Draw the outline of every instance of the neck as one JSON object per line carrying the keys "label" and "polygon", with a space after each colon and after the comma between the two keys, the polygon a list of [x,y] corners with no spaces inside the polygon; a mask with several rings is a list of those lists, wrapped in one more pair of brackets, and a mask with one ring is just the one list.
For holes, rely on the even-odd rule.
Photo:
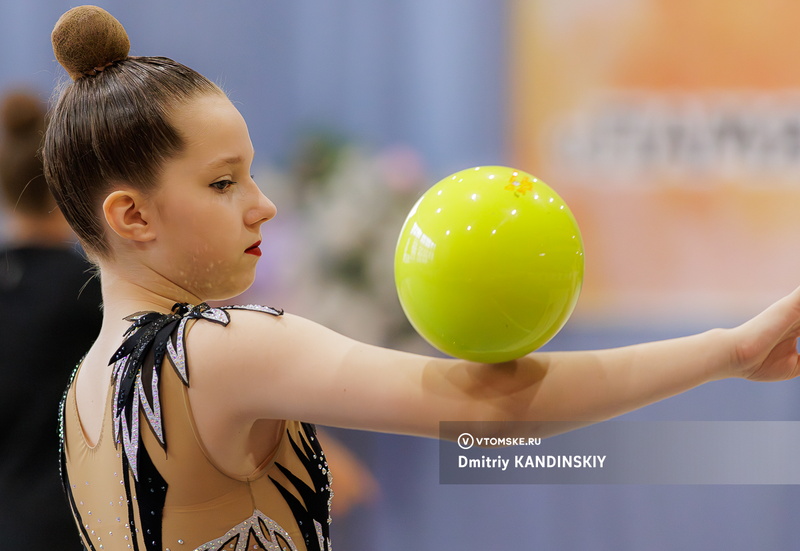
{"label": "neck", "polygon": [[100,261],[101,284],[104,306],[104,330],[107,324],[113,328],[114,334],[119,334],[119,328],[128,324],[123,318],[140,311],[153,311],[166,313],[171,311],[175,303],[200,304],[202,299],[152,273],[144,265],[135,268],[125,267],[113,262]]}
{"label": "neck", "polygon": [[122,336],[131,324],[125,318],[138,312],[153,311],[166,313],[172,311],[173,305],[180,302],[194,304],[201,303],[201,299],[170,283],[150,270],[145,266],[122,262],[101,259],[98,263],[100,270],[100,276],[103,301],[103,319],[100,333],[86,358],[85,363],[100,366],[106,371],[110,369],[108,361],[122,341]]}

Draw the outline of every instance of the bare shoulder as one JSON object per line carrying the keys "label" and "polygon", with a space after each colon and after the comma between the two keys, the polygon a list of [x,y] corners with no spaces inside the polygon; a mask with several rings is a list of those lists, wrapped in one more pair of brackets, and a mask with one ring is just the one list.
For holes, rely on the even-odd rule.
{"label": "bare shoulder", "polygon": [[304,318],[288,314],[277,316],[255,311],[233,309],[227,311],[229,318],[227,325],[199,319],[187,333],[186,346],[192,392],[196,395],[218,396],[228,394],[238,399],[226,402],[236,409],[236,414],[245,415],[248,419],[267,418],[291,418],[296,412],[284,407],[288,393],[296,394],[295,404],[303,402],[296,390],[304,386],[309,394],[316,383],[325,378],[332,363],[338,362],[345,350],[356,343]]}
{"label": "bare shoulder", "polygon": [[249,424],[261,419],[292,419],[332,426],[413,434],[434,435],[437,429],[435,419],[452,417],[462,406],[463,393],[453,389],[447,375],[452,366],[451,361],[394,351],[358,342],[304,318],[288,314],[272,316],[257,312],[231,310],[228,326],[199,320],[187,335],[187,360],[191,365],[190,391],[192,399],[214,404],[215,416],[228,418],[233,425]]}
{"label": "bare shoulder", "polygon": [[196,365],[235,365],[236,370],[255,368],[261,370],[289,365],[303,361],[303,357],[325,348],[328,358],[334,350],[357,344],[351,340],[309,320],[291,314],[273,315],[264,312],[241,309],[227,310],[229,322],[224,324],[198,320],[187,336],[187,347]]}

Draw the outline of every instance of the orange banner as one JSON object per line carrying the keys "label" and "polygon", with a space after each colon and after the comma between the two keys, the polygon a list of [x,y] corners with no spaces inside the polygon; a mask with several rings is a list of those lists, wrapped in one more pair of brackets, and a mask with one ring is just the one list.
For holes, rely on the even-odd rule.
{"label": "orange banner", "polygon": [[790,0],[558,0],[517,0],[512,3],[510,128],[513,166],[540,176],[563,196],[580,222],[586,248],[586,281],[575,316],[628,320],[657,317],[707,319],[750,314],[800,284],[800,214],[800,113],[800,3]]}

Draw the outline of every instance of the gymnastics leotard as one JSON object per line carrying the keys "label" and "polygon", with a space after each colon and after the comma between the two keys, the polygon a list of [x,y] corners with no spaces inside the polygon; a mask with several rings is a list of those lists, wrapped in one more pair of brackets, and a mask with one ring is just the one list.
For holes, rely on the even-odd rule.
{"label": "gymnastics leotard", "polygon": [[212,461],[199,437],[188,398],[189,372],[183,343],[189,322],[229,324],[229,309],[249,309],[280,316],[283,311],[261,306],[214,307],[177,304],[170,314],[147,312],[128,317],[132,324],[121,347],[112,358],[113,372],[101,434],[94,447],[87,442],[81,427],[76,404],[74,380],[66,392],[61,411],[62,459],[62,478],[84,546],[89,550],[188,551],[256,550],[279,551],[330,551],[329,524],[330,520],[331,476],[313,425],[296,421],[284,421],[283,436],[273,453],[247,477],[226,472]]}

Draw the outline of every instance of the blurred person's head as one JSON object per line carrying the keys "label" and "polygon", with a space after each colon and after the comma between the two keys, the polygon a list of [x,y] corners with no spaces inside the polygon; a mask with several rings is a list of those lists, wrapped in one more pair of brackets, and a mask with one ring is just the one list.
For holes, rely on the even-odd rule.
{"label": "blurred person's head", "polygon": [[40,151],[46,123],[46,105],[35,93],[23,90],[7,91],[0,99],[0,189],[2,197],[4,215],[8,218],[12,241],[32,242],[44,244],[64,242],[69,239],[71,233],[58,209],[44,177]]}

